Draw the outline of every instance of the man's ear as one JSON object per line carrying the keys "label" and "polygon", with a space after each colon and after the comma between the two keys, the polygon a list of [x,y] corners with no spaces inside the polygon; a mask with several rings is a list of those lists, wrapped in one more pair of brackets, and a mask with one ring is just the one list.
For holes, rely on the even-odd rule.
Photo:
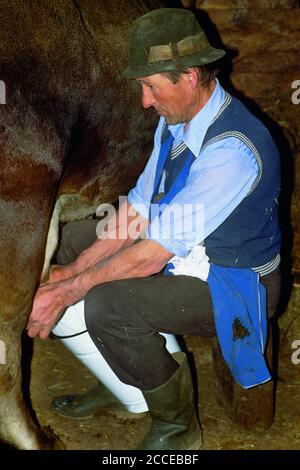
{"label": "man's ear", "polygon": [[190,85],[194,90],[198,85],[200,79],[199,75],[199,71],[195,68],[194,69],[193,67],[188,69],[187,78]]}

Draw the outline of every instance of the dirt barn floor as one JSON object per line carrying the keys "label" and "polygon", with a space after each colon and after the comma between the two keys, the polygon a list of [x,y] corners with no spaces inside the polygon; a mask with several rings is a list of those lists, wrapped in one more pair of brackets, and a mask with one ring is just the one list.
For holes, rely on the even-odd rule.
{"label": "dirt barn floor", "polygon": [[[49,427],[61,439],[68,450],[133,450],[146,431],[150,421],[147,415],[142,418],[134,420],[121,420],[109,415],[103,414],[88,420],[72,420],[58,416],[52,412],[49,405],[53,397],[62,394],[87,391],[97,381],[62,344],[55,340],[42,341],[37,338],[34,343],[31,384],[30,388],[33,406],[42,426]],[[199,400],[199,414],[203,428],[204,442],[204,449],[221,450],[300,450],[300,365],[293,365],[291,359],[292,350],[282,346],[279,362],[279,377],[276,402],[276,410],[274,422],[268,430],[258,432],[245,430],[234,424],[227,416],[224,410],[217,402],[215,394],[215,377],[211,354],[211,339],[207,338],[186,337],[185,342],[195,361],[197,372]],[[300,287],[294,289],[288,310],[293,310],[291,317],[296,316],[300,303]],[[285,322],[290,324],[289,319],[282,321],[285,328]],[[300,330],[298,337],[300,341]]]}

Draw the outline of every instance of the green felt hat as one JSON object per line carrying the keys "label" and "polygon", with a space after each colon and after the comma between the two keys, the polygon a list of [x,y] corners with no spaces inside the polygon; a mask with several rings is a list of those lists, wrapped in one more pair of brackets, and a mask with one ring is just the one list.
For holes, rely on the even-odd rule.
{"label": "green felt hat", "polygon": [[128,31],[129,49],[129,65],[122,73],[123,77],[131,79],[152,75],[158,73],[169,71],[177,71],[185,68],[207,64],[216,61],[225,55],[225,51],[221,49],[217,49],[211,46],[208,41],[194,14],[190,11],[185,9],[167,8],[162,8],[152,11],[136,19],[131,25]]}

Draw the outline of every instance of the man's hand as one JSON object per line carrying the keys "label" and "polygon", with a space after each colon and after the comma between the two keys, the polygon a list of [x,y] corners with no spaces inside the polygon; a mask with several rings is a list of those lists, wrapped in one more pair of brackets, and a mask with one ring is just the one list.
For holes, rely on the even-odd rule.
{"label": "man's hand", "polygon": [[77,274],[73,263],[71,263],[67,265],[51,265],[50,268],[49,272],[49,276],[47,280],[47,283],[53,283],[68,279],[68,278],[72,277]]}
{"label": "man's hand", "polygon": [[36,293],[33,304],[33,306],[26,328],[30,337],[34,337],[39,334],[41,339],[46,339],[53,327],[60,318],[66,308],[74,303],[82,297],[77,298],[72,294],[70,281],[63,281],[50,284],[41,285]]}

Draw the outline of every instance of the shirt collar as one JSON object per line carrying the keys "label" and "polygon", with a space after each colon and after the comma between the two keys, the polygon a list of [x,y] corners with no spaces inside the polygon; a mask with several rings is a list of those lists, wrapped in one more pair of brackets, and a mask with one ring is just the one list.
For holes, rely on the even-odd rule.
{"label": "shirt collar", "polygon": [[225,100],[225,92],[216,78],[216,86],[212,95],[205,105],[193,118],[186,127],[184,123],[173,125],[169,125],[168,127],[174,138],[176,143],[182,141],[186,144],[196,157],[198,157],[206,133],[211,123],[219,111]]}

